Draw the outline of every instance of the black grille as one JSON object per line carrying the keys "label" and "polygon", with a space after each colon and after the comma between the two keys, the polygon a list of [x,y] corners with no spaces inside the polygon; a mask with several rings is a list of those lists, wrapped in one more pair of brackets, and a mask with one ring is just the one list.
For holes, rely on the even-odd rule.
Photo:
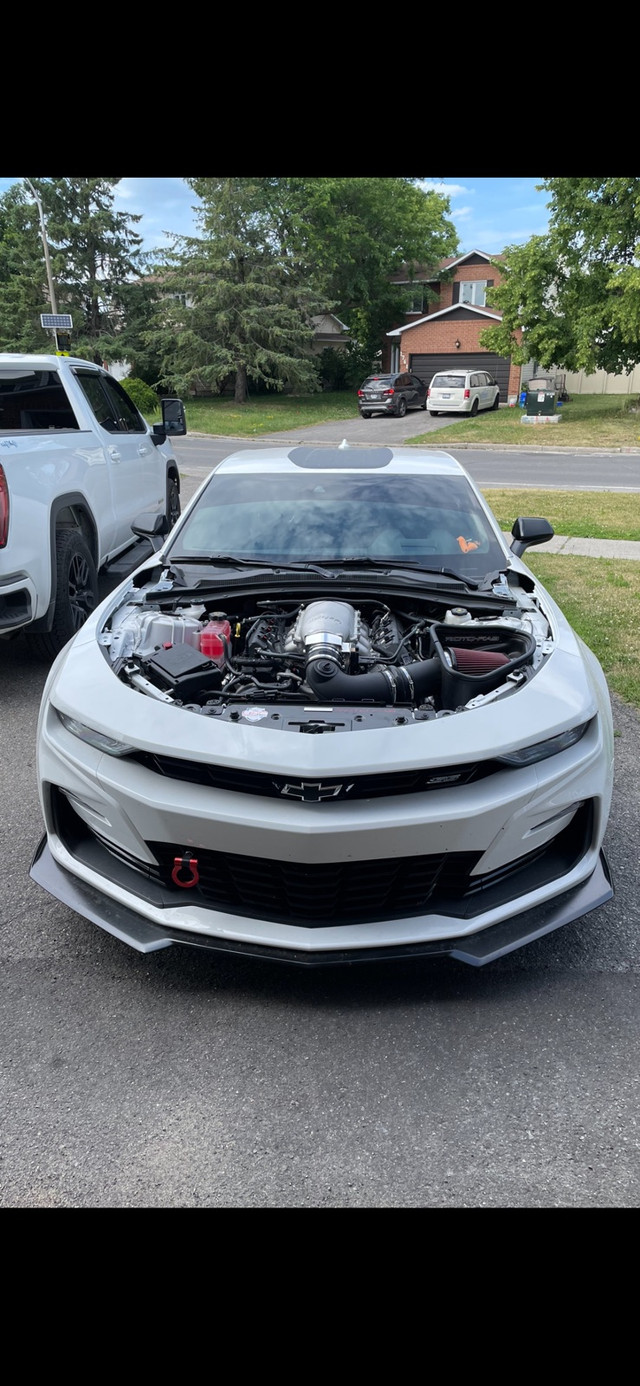
{"label": "black grille", "polygon": [[[282,862],[240,855],[193,849],[199,875],[198,885],[188,890],[180,888],[174,893],[184,902],[201,903],[221,909],[245,913],[252,917],[273,919],[310,926],[336,925],[419,914],[440,895],[464,893],[470,873],[481,853],[433,854],[415,857],[319,864]],[[178,849],[162,842],[147,843],[159,862],[158,880],[169,887]]]}
{"label": "black grille", "polygon": [[[183,760],[154,753],[138,752],[130,758],[153,772],[183,782],[200,784],[236,792],[279,798],[332,801],[366,799],[418,792],[469,783],[506,768],[494,760],[389,773],[381,772],[345,778],[339,775],[326,775],[321,779],[312,773],[302,778],[277,774],[271,775],[247,769]],[[287,793],[282,793],[289,786]]]}

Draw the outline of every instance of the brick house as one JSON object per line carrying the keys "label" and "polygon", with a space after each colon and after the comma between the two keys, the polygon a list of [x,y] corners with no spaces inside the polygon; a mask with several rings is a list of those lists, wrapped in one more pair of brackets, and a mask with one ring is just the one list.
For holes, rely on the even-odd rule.
{"label": "brick house", "polygon": [[[482,331],[501,319],[500,312],[486,306],[487,292],[500,277],[492,263],[497,257],[474,250],[464,255],[442,259],[436,271],[418,271],[411,280],[399,273],[392,277],[392,282],[405,285],[413,292],[410,310],[406,312],[404,321],[387,333],[382,355],[382,370],[409,370],[429,384],[435,372],[454,368],[485,369],[493,374],[500,388],[501,402],[505,403],[520,391],[521,368],[509,359],[483,349],[479,341]],[[425,285],[437,296],[428,300],[425,294]],[[451,272],[446,281],[440,277],[444,270]]]}

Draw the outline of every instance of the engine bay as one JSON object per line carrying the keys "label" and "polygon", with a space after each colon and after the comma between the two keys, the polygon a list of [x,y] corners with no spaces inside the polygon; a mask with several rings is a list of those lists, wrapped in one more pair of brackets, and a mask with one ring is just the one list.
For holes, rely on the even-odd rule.
{"label": "engine bay", "polygon": [[473,597],[468,606],[456,606],[439,595],[390,590],[381,596],[348,590],[349,601],[298,591],[266,598],[248,590],[206,593],[201,600],[167,584],[148,584],[126,598],[104,623],[97,640],[116,677],[140,694],[199,714],[260,723],[267,720],[302,730],[330,730],[345,726],[378,726],[449,715],[513,693],[532,677],[553,648],[551,628],[535,597],[518,587],[504,603]]}

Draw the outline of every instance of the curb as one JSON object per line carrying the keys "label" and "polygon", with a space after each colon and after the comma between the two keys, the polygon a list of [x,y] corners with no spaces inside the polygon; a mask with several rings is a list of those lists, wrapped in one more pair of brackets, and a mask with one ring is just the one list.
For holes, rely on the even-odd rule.
{"label": "curb", "polygon": [[[538,446],[526,444],[514,444],[468,443],[451,440],[449,446],[445,448],[442,443],[428,442],[415,444],[411,439],[407,439],[392,446],[415,446],[421,449],[430,449],[450,451],[470,450],[475,451],[513,452],[546,454],[547,453],[565,453],[569,456],[595,455],[600,456],[635,455],[640,456],[640,447],[624,447],[614,448],[582,447],[559,444],[552,446]],[[214,441],[223,441],[259,444],[275,440],[282,445],[294,444],[300,442],[299,435],[262,434],[239,438],[233,435],[206,434],[190,431],[188,437]],[[326,438],[316,439],[311,438],[304,439],[311,446],[336,447],[335,442],[328,442]],[[355,442],[348,445],[352,447],[370,447],[374,445],[370,442]]]}
{"label": "curb", "polygon": [[[640,448],[626,447],[604,449],[593,447],[573,447],[569,445],[543,446],[533,446],[513,444],[509,445],[480,443],[457,443],[452,440],[447,450],[452,451],[466,450],[483,451],[535,453],[541,454],[558,453],[565,453],[569,456],[580,455],[614,456],[619,455],[640,455]],[[436,446],[435,444],[427,443],[418,446],[427,448]]]}

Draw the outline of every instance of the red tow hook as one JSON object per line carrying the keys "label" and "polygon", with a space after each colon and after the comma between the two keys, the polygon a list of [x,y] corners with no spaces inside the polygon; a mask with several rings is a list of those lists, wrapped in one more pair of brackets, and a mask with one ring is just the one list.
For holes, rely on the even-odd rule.
{"label": "red tow hook", "polygon": [[171,875],[173,882],[181,888],[188,889],[196,885],[199,881],[199,876],[197,859],[190,856],[189,850],[185,850],[182,856],[176,856],[174,859],[174,866]]}

